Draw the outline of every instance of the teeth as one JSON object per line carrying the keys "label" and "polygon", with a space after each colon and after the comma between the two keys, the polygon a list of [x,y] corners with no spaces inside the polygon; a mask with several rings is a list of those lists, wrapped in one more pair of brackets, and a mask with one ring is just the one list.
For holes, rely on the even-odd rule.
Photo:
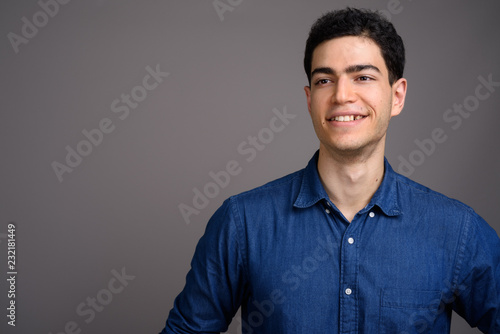
{"label": "teeth", "polygon": [[351,115],[349,116],[337,116],[331,119],[332,120],[342,122],[346,122],[351,121],[358,120],[364,117],[360,115],[357,116]]}

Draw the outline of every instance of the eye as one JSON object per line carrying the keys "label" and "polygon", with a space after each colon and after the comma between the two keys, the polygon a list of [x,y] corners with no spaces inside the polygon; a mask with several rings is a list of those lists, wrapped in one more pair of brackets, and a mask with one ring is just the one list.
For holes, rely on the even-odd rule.
{"label": "eye", "polygon": [[361,76],[356,80],[361,81],[369,81],[374,80],[370,77],[366,76]]}
{"label": "eye", "polygon": [[318,85],[324,85],[331,82],[331,80],[329,79],[321,79],[317,80],[315,84]]}

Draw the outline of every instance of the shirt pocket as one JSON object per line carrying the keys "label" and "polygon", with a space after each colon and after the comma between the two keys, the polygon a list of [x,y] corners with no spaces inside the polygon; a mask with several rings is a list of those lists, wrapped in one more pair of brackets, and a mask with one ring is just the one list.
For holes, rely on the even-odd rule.
{"label": "shirt pocket", "polygon": [[382,290],[380,308],[379,333],[398,333],[396,334],[430,333],[437,315],[439,314],[439,310],[441,299],[441,291],[411,290],[386,288]]}

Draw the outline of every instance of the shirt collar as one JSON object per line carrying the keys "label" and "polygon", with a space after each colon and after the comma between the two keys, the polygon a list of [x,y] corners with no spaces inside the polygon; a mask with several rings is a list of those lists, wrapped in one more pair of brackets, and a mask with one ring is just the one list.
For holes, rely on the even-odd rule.
{"label": "shirt collar", "polygon": [[309,162],[307,166],[304,170],[301,187],[300,188],[299,194],[294,204],[295,207],[300,208],[306,208],[311,206],[315,204],[321,200],[328,200],[328,196],[320,180],[319,175],[317,168],[317,164],[319,155],[319,149],[314,155]]}
{"label": "shirt collar", "polygon": [[379,187],[373,196],[369,204],[365,209],[368,210],[375,205],[379,207],[386,215],[391,216],[395,216],[403,214],[401,207],[399,198],[398,193],[398,174],[394,171],[389,163],[385,157],[384,159],[384,177]]}
{"label": "shirt collar", "polygon": [[[392,168],[387,160],[384,157],[384,169],[385,167],[384,177],[381,184],[375,193],[370,202],[360,213],[371,210],[373,206],[378,206],[387,216],[395,216],[403,213],[399,204],[397,184],[397,175]],[[319,155],[319,149],[311,159],[304,170],[301,187],[298,195],[293,205],[298,208],[306,208],[312,206],[322,200],[330,201],[328,196],[321,182],[317,168],[317,163]]]}

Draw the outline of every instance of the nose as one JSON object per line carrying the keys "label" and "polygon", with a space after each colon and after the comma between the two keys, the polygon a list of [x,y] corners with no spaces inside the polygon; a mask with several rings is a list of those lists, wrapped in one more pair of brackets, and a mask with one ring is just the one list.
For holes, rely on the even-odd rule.
{"label": "nose", "polygon": [[349,103],[354,102],[356,98],[355,91],[353,84],[349,78],[345,77],[339,77],[335,86],[335,89],[332,98],[332,102],[338,104],[345,104]]}

